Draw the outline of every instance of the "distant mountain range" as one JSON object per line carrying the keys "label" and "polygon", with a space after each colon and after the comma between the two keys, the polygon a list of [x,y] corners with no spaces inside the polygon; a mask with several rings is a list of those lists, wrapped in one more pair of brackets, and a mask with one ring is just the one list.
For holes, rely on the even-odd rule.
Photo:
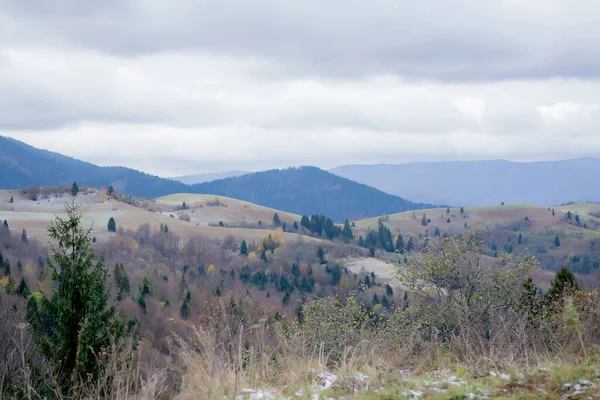
{"label": "distant mountain range", "polygon": [[354,219],[430,207],[431,204],[413,203],[404,199],[332,174],[315,167],[306,167],[275,170],[246,174],[242,176],[216,180],[190,186],[175,180],[162,178],[124,167],[102,167],[49,151],[38,149],[16,140],[0,136],[0,189],[17,189],[32,185],[45,186],[67,185],[73,182],[94,187],[105,187],[112,185],[122,192],[137,197],[154,198],[175,193],[193,193],[223,195],[298,214],[323,214],[341,223],[345,218]]}
{"label": "distant mountain range", "polygon": [[338,167],[328,171],[339,176],[372,186],[385,192],[408,198],[414,201],[449,204],[459,206],[492,205],[502,203],[527,203],[539,205],[555,205],[570,202],[600,201],[600,158],[583,158],[574,160],[521,163],[500,160],[453,162],[419,163],[392,165],[385,164],[373,165],[350,165]]}
{"label": "distant mountain range", "polygon": [[188,185],[192,185],[194,184],[208,182],[216,180],[239,176],[249,173],[248,171],[231,170],[233,171],[228,171],[208,173],[181,176],[170,178]]}

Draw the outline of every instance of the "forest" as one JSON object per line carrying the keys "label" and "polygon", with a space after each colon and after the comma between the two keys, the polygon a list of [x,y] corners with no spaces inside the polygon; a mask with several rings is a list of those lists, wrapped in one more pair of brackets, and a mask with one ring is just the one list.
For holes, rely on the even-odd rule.
{"label": "forest", "polygon": [[[136,398],[215,397],[241,394],[242,387],[281,386],[285,382],[303,384],[286,375],[288,365],[309,366],[312,362],[338,374],[358,366],[392,371],[397,368],[425,369],[446,364],[449,356],[466,368],[494,364],[534,364],[544,359],[585,358],[595,354],[600,316],[600,298],[589,282],[582,286],[568,268],[561,268],[545,294],[530,278],[537,260],[503,251],[490,258],[484,232],[475,230],[459,236],[432,237],[424,246],[407,253],[382,223],[364,239],[344,238],[345,227],[335,229],[336,241],[318,242],[308,237],[287,243],[279,231],[250,244],[231,235],[220,241],[199,236],[184,240],[171,229],[153,230],[147,223],[134,230],[119,230],[109,242],[98,243],[82,225],[77,206],[71,207],[64,219],[57,217],[49,227],[51,248],[10,230],[8,222],[0,227],[0,281],[4,287],[1,302],[3,340],[0,351],[3,355],[1,393],[8,398],[111,398],[129,396]],[[373,273],[354,273],[343,265],[349,257],[365,256],[375,248],[395,250],[399,260],[395,272],[400,285],[385,284]],[[329,228],[328,218],[316,215],[302,218],[301,226]],[[362,240],[370,250],[351,244],[348,240]]]}

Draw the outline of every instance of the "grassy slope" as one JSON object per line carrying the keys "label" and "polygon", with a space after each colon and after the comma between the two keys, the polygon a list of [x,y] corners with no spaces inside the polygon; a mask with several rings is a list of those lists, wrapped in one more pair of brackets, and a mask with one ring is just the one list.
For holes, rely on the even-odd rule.
{"label": "grassy slope", "polygon": [[[114,200],[109,200],[104,194],[98,193],[93,195],[78,195],[76,202],[81,204],[81,211],[84,215],[83,222],[85,226],[92,226],[92,233],[100,240],[112,237],[107,230],[107,224],[110,217],[114,217],[119,228],[136,230],[141,224],[148,223],[156,231],[161,224],[166,224],[183,238],[196,235],[220,238],[231,235],[248,240],[259,240],[274,231],[270,226],[274,213],[279,211],[236,200],[218,197],[228,207],[208,207],[202,202],[214,200],[215,196],[193,195],[175,195],[159,199],[154,206],[159,210],[162,206],[164,211],[153,212]],[[41,199],[35,202],[27,199],[18,191],[0,190],[0,222],[6,219],[12,231],[19,232],[25,228],[28,236],[45,240],[47,236],[46,228],[55,215],[62,215],[64,211],[64,203],[72,201],[69,195],[61,199]],[[208,223],[218,223],[219,220],[252,222],[261,220],[269,224],[263,229],[237,228],[228,228],[209,226]],[[285,233],[286,240],[319,240],[291,233]],[[289,223],[300,218],[292,214],[279,212],[281,220]],[[190,202],[190,209],[183,211],[174,211],[176,205],[181,205],[180,201]],[[176,215],[186,212],[193,218],[190,222],[181,221]],[[14,203],[9,203],[10,196],[14,196]]]}
{"label": "grassy slope", "polygon": [[[547,252],[543,254],[544,261],[550,258],[556,259],[556,267],[562,266],[570,253],[584,254],[589,250],[590,240],[600,240],[600,230],[588,229],[564,222],[564,217],[567,211],[580,216],[584,222],[594,217],[589,213],[600,213],[600,204],[583,203],[558,207],[554,207],[555,215],[545,207],[530,205],[511,205],[487,207],[467,208],[462,215],[459,208],[451,208],[449,215],[445,208],[430,209],[389,215],[385,223],[396,236],[399,232],[405,235],[425,235],[427,230],[432,236],[437,225],[442,233],[460,233],[465,231],[464,225],[466,221],[469,229],[479,224],[492,232],[500,251],[508,236],[514,237],[512,243],[518,254],[530,253],[535,254],[538,246],[543,245]],[[357,229],[364,231],[377,228],[379,217],[355,221]],[[546,282],[552,279],[553,274],[547,271],[537,271],[536,276],[538,282]],[[531,223],[531,227],[514,230],[511,226],[523,222],[526,216]],[[431,221],[426,227],[420,223],[424,213]],[[558,249],[553,245],[556,234],[560,237],[561,245]],[[518,245],[515,239],[521,233],[523,237],[523,245]],[[446,221],[450,217],[450,224]]]}

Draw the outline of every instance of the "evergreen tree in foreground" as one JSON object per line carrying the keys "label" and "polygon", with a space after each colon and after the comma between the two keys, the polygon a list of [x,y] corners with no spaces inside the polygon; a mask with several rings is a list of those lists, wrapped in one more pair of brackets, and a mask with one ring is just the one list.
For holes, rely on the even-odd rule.
{"label": "evergreen tree in foreground", "polygon": [[30,297],[28,303],[28,318],[34,330],[36,341],[46,359],[49,363],[61,388],[62,395],[78,397],[77,388],[80,383],[90,378],[96,381],[103,366],[97,358],[103,349],[107,348],[113,343],[119,343],[124,327],[117,314],[114,306],[108,306],[110,295],[107,285],[108,271],[104,263],[104,255],[96,260],[89,229],[82,228],[81,221],[82,215],[78,213],[79,206],[66,206],[67,217],[63,219],[57,216],[48,230],[49,236],[57,243],[57,247],[52,246],[51,259],[48,264],[52,272],[53,285],[51,298],[47,299],[39,292]]}

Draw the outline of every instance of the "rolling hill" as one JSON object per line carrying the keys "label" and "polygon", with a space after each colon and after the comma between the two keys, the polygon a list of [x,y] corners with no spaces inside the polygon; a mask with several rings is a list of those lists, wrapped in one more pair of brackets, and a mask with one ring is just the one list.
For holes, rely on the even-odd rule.
{"label": "rolling hill", "polygon": [[0,169],[4,172],[0,176],[0,189],[17,189],[32,185],[45,186],[67,185],[75,182],[92,187],[106,187],[111,185],[123,192],[135,197],[154,198],[177,193],[210,194],[230,197],[297,214],[324,214],[342,223],[346,217],[352,219],[427,207],[431,204],[416,204],[396,196],[387,194],[373,188],[337,176],[314,167],[306,167],[260,172],[193,185],[188,185],[174,180],[162,178],[124,167],[102,167],[59,154],[35,148],[24,143],[10,138],[0,137]]}
{"label": "rolling hill", "polygon": [[351,219],[361,218],[389,213],[432,207],[431,204],[414,203],[404,199],[335,175],[315,167],[304,166],[304,167],[264,171],[200,184],[191,186],[194,193],[211,193],[236,198],[269,207],[284,210],[298,214],[304,214],[309,215],[315,213],[323,214],[338,222],[343,222],[346,218]]}
{"label": "rolling hill", "polygon": [[[495,252],[508,252],[520,255],[534,255],[543,269],[553,271],[567,264],[576,273],[589,274],[600,270],[600,204],[588,203],[576,203],[563,206],[551,207],[523,204],[485,207],[467,208],[438,208],[388,215],[383,222],[392,232],[395,237],[402,233],[405,243],[412,236],[416,248],[424,247],[427,236],[438,236],[460,234],[477,226],[483,227],[486,231],[486,242],[492,255]],[[379,218],[370,218],[355,222],[357,229],[361,230],[364,237],[369,229],[377,229]],[[560,243],[557,247],[555,241],[558,236]],[[427,223],[423,223],[423,214]]]}
{"label": "rolling hill", "polygon": [[179,192],[186,192],[187,186],[179,182],[150,175],[132,169],[121,167],[102,167],[56,153],[36,148],[14,139],[0,136],[0,169],[2,173],[0,177],[0,189],[17,189],[33,185],[44,186],[53,186],[70,184],[74,181],[92,187],[99,187],[112,185],[121,191],[137,197],[151,198]]}
{"label": "rolling hill", "polygon": [[500,160],[486,161],[419,163],[392,165],[385,164],[371,165],[351,165],[338,167],[329,171],[339,176],[372,186],[385,192],[422,202],[451,204],[457,206],[497,205],[502,202],[513,204],[526,203],[540,205],[556,205],[570,202],[600,201],[600,187],[596,183],[600,174],[600,158],[582,158],[573,160],[521,163]]}

